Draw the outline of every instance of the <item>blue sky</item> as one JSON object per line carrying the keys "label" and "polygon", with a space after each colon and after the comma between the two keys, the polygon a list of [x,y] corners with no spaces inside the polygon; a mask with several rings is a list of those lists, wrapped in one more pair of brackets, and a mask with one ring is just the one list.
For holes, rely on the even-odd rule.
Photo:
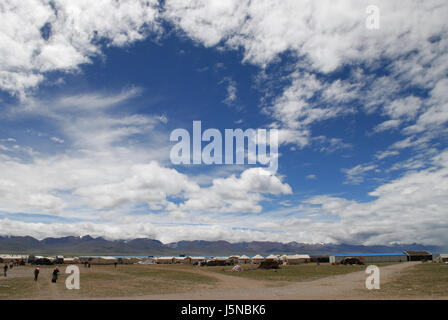
{"label": "blue sky", "polygon": [[[407,1],[399,7],[386,1],[376,1],[381,20],[379,30],[365,27],[367,1],[286,1],[280,5],[267,1],[185,1],[83,2],[55,1],[51,4],[36,0],[27,5],[7,4],[0,11],[0,197],[0,234],[7,235],[58,236],[87,234],[115,239],[149,237],[165,242],[196,239],[242,241],[257,240],[378,244],[409,243],[447,245],[448,154],[447,143],[448,95],[447,6],[444,1]],[[260,165],[173,165],[170,161],[170,132],[178,127],[192,131],[193,120],[202,120],[202,129],[275,128],[279,131],[279,169],[275,175],[265,175]]]}

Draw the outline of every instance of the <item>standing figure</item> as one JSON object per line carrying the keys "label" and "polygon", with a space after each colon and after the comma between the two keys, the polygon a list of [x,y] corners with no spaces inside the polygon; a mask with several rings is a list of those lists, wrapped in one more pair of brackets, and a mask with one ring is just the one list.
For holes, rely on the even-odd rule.
{"label": "standing figure", "polygon": [[4,277],[8,276],[7,275],[8,266],[6,263],[3,268]]}
{"label": "standing figure", "polygon": [[58,267],[56,266],[53,271],[52,276],[52,282],[55,283],[56,283],[58,277],[59,271]]}
{"label": "standing figure", "polygon": [[37,265],[34,271],[34,281],[37,281],[38,280],[38,276],[40,271],[40,269],[39,265]]}

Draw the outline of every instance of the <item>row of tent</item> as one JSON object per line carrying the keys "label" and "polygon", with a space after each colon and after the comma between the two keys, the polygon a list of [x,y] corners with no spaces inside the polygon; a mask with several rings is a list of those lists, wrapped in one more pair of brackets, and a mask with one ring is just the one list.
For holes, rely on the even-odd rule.
{"label": "row of tent", "polygon": [[149,264],[153,263],[156,264],[167,264],[188,263],[192,264],[201,263],[230,264],[259,264],[266,260],[273,260],[281,262],[285,264],[296,264],[309,262],[311,258],[309,255],[305,255],[270,255],[265,257],[258,255],[251,257],[245,255],[237,256],[239,255],[234,255],[223,257],[203,257],[191,256],[177,257],[171,256],[148,258],[142,263]]}
{"label": "row of tent", "polygon": [[50,257],[36,256],[21,256],[22,259],[26,259],[26,262],[34,264],[46,265],[57,264],[81,264],[88,263],[93,265],[124,264],[176,264],[185,263],[189,264],[208,263],[214,263],[218,265],[223,264],[259,264],[266,260],[274,260],[284,264],[290,265],[310,262],[311,259],[309,255],[301,254],[297,254],[295,255],[270,255],[265,257],[258,255],[251,257],[244,255],[239,256],[235,255],[223,257],[182,256],[178,257],[172,256],[152,257],[144,258],[146,259],[135,257],[122,257],[118,258],[109,256],[93,257],[72,257],[54,256]]}
{"label": "row of tent", "polygon": [[[260,255],[256,255],[252,257],[245,255],[234,255],[223,257],[182,256],[178,257],[173,256],[151,257],[146,258],[132,257],[114,257],[108,256],[90,257],[92,256],[78,257],[50,256],[50,257],[27,255],[10,255],[0,254],[0,263],[21,262],[44,265],[59,264],[82,264],[86,263],[103,265],[112,264],[169,264],[190,263],[188,264],[208,263],[217,265],[232,264],[259,264],[266,260],[273,260],[286,265],[291,265],[312,262],[331,262],[336,263],[340,260],[349,256],[358,258],[366,262],[393,261],[405,261],[432,260],[432,254],[425,251],[406,251],[402,253],[368,254],[337,254],[330,256],[311,256],[306,254],[284,255],[271,255],[264,257]],[[448,254],[442,254],[435,260],[441,262],[448,262]]]}
{"label": "row of tent", "polygon": [[22,261],[28,263],[39,265],[67,264],[79,264],[83,263],[96,264],[133,264],[141,262],[143,259],[135,257],[121,257],[119,258],[106,256],[100,257],[75,257],[53,256],[45,256],[23,255],[0,255],[0,263],[5,263],[18,262]]}

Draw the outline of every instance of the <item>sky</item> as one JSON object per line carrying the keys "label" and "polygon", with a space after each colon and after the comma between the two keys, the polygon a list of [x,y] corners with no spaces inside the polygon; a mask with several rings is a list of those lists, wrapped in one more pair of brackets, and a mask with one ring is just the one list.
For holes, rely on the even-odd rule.
{"label": "sky", "polygon": [[[301,1],[195,0],[136,1],[3,0],[0,7],[0,235],[29,235],[37,238],[92,235],[113,239],[152,238],[165,242],[189,240],[268,241],[318,243],[384,244],[407,243],[448,246],[448,4],[445,0],[411,1]],[[270,174],[262,164],[172,164],[170,133],[179,127],[192,133],[193,121],[201,121],[202,129],[277,129],[279,140],[278,171]]]}

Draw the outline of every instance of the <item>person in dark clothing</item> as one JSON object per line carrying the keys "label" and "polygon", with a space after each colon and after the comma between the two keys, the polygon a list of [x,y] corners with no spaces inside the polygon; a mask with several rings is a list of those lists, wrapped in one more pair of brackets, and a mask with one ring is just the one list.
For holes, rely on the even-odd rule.
{"label": "person in dark clothing", "polygon": [[38,276],[40,271],[39,265],[38,267],[37,265],[34,271],[34,281],[37,281],[38,280]]}
{"label": "person in dark clothing", "polygon": [[53,270],[52,277],[52,282],[55,283],[56,283],[58,277],[59,271],[58,267],[57,267]]}
{"label": "person in dark clothing", "polygon": [[117,262],[114,262],[114,266],[116,269],[117,265]]}
{"label": "person in dark clothing", "polygon": [[10,262],[10,269],[13,269],[14,266],[13,262]]}
{"label": "person in dark clothing", "polygon": [[8,276],[7,275],[8,266],[6,263],[3,268],[4,277]]}

